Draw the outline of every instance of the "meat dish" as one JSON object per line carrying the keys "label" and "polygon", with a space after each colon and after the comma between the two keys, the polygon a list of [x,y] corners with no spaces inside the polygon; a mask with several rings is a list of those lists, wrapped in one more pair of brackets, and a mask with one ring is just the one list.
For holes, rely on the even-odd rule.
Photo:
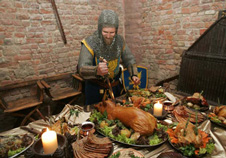
{"label": "meat dish", "polygon": [[113,147],[112,142],[107,137],[101,138],[96,137],[94,134],[90,133],[88,136],[83,138],[83,139],[75,141],[77,142],[72,143],[73,153],[75,158],[94,158],[92,157],[99,158],[104,158],[108,156],[111,151]]}
{"label": "meat dish", "polygon": [[172,113],[178,121],[186,121],[189,117],[190,115],[190,122],[195,123],[196,123],[196,113],[197,115],[197,122],[200,123],[204,121],[205,120],[206,120],[205,116],[200,113],[201,112],[195,111],[190,109],[185,106],[177,106],[173,111],[173,113]]}
{"label": "meat dish", "polygon": [[149,113],[142,110],[138,108],[134,107],[124,107],[116,105],[112,100],[106,100],[108,101],[101,102],[95,106],[98,110],[100,112],[103,114],[106,110],[107,114],[107,116],[109,120],[113,120],[117,119],[119,120],[125,125],[131,128],[142,135],[152,135],[154,131],[157,126],[157,122],[155,117]]}
{"label": "meat dish", "polygon": [[175,129],[171,128],[168,129],[167,132],[169,136],[169,140],[171,145],[178,150],[184,155],[186,156],[193,157],[202,156],[206,154],[211,154],[213,151],[215,147],[213,140],[211,136],[205,132],[199,129],[194,125],[188,121],[183,121],[179,122]]}
{"label": "meat dish", "polygon": [[213,121],[215,123],[220,124],[218,125],[225,127],[226,129],[226,106],[224,105],[220,106],[216,106],[210,114],[208,114],[208,116],[212,122]]}
{"label": "meat dish", "polygon": [[21,152],[22,151],[33,142],[33,141],[32,137],[31,137],[26,134],[24,135],[18,135],[2,136],[0,138],[0,158],[2,158],[9,157]]}

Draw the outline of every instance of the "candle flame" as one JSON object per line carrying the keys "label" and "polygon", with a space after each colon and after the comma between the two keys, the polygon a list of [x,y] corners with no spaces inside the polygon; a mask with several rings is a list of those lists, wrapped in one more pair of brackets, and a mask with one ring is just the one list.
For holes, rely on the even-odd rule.
{"label": "candle flame", "polygon": [[50,131],[48,130],[50,129],[46,128],[46,132]]}

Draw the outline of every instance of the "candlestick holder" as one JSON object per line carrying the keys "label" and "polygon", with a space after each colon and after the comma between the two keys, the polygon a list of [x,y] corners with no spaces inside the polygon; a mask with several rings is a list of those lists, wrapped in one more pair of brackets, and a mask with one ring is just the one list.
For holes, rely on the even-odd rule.
{"label": "candlestick holder", "polygon": [[50,154],[45,154],[44,151],[41,138],[36,141],[31,148],[32,153],[33,151],[34,157],[35,158],[70,158],[70,155],[68,149],[68,145],[67,138],[64,136],[60,134],[57,134],[58,147],[54,153]]}
{"label": "candlestick holder", "polygon": [[160,120],[162,120],[166,118],[168,113],[167,112],[165,109],[163,109],[162,114],[161,116],[157,116],[153,114],[153,109],[151,109],[150,112],[153,116]]}

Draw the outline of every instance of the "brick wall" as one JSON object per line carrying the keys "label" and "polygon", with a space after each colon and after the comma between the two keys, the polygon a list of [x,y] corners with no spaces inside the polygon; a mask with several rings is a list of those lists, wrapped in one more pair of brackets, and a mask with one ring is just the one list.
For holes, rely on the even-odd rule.
{"label": "brick wall", "polygon": [[[181,58],[182,52],[194,43],[199,36],[217,19],[219,10],[226,10],[226,0],[125,0],[125,36],[127,43],[136,57],[138,64],[148,67],[149,73],[149,86],[165,78],[173,76],[179,72]],[[170,87],[175,90],[177,81]]]}
{"label": "brick wall", "polygon": [[[64,29],[68,44],[64,45],[59,30],[57,26],[55,17],[49,0],[0,0],[0,86],[10,83],[25,80],[38,78],[64,72],[75,72],[80,49],[80,41],[85,37],[92,33],[97,27],[97,20],[100,13],[103,9],[113,9],[119,14],[120,24],[119,33],[124,35],[127,43],[135,56],[138,64],[148,67],[149,73],[149,86],[163,79],[177,74],[179,70],[181,57],[182,52],[188,48],[217,18],[219,10],[226,9],[226,0],[130,0],[65,0],[55,0]],[[175,89],[175,86],[170,87]]]}
{"label": "brick wall", "polygon": [[66,72],[75,72],[79,54],[81,40],[86,37],[97,29],[97,21],[99,15],[103,9],[111,9],[116,11],[119,15],[120,22],[119,33],[124,34],[124,10],[122,0],[55,0],[64,30],[68,44],[64,45],[64,44],[59,31],[50,1],[51,0],[1,0],[0,3],[0,77],[0,86],[10,83],[31,79],[36,79],[55,74]]}

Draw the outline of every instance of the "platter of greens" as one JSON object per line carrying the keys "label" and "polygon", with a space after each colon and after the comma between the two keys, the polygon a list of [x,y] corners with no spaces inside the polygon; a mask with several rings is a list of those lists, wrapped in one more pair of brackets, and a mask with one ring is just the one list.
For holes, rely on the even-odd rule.
{"label": "platter of greens", "polygon": [[160,123],[157,123],[157,128],[156,128],[154,133],[150,136],[141,136],[137,133],[135,132],[131,129],[125,126],[118,120],[108,120],[107,117],[107,113],[102,114],[96,110],[93,110],[93,111],[89,119],[91,121],[96,124],[95,125],[96,131],[101,135],[109,137],[112,141],[131,146],[136,147],[153,147],[158,146],[162,144],[167,141],[167,133],[166,135],[167,126],[164,125]]}

